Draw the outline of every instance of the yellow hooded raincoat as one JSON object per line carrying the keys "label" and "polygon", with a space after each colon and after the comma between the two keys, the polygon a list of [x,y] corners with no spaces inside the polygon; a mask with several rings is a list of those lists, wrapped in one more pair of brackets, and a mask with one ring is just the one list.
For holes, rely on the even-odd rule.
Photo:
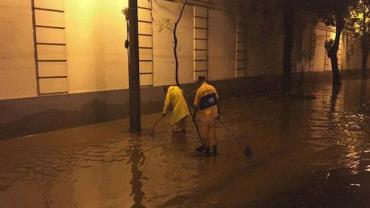
{"label": "yellow hooded raincoat", "polygon": [[170,105],[174,106],[173,107],[173,111],[171,119],[171,124],[174,124],[179,121],[186,116],[190,114],[189,111],[186,101],[184,97],[183,92],[178,86],[170,86],[168,89],[165,100],[163,110],[163,114],[165,114],[166,113],[169,106]]}

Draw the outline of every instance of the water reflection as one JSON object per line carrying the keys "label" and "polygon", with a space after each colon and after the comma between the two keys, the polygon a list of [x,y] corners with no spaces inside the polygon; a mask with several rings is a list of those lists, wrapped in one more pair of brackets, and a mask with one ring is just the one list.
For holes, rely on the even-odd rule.
{"label": "water reflection", "polygon": [[132,179],[130,180],[131,188],[131,192],[130,196],[132,196],[134,203],[132,206],[134,208],[142,208],[146,206],[143,206],[142,202],[144,198],[145,194],[142,189],[143,184],[142,181],[143,177],[143,173],[140,168],[140,167],[145,161],[145,157],[142,148],[142,144],[138,135],[131,135],[132,139],[129,143],[129,148],[127,151],[128,156],[129,154],[128,164],[131,164],[131,169]]}
{"label": "water reflection", "polygon": [[333,122],[335,119],[335,113],[337,112],[336,108],[337,106],[338,95],[341,89],[341,87],[336,85],[333,85],[330,99],[330,105],[329,116],[329,120],[331,120]]}
{"label": "water reflection", "polygon": [[[0,200],[3,207],[50,207],[54,208],[71,207],[83,208],[118,207],[312,207],[370,207],[370,200],[367,196],[370,192],[370,121],[369,86],[366,81],[351,80],[344,82],[342,88],[334,88],[329,84],[320,84],[306,89],[302,89],[302,93],[314,94],[316,99],[312,100],[283,98],[264,95],[255,95],[247,97],[237,97],[223,102],[222,119],[241,140],[252,147],[255,155],[252,161],[246,160],[239,147],[226,131],[221,128],[216,129],[219,140],[220,154],[216,157],[204,157],[193,153],[193,149],[199,145],[197,135],[189,120],[186,134],[171,134],[168,120],[160,123],[155,138],[144,135],[130,135],[122,134],[122,125],[128,121],[119,121],[113,125],[103,124],[99,127],[79,128],[74,132],[64,131],[18,140],[0,141]],[[144,124],[149,130],[159,114],[144,116]],[[107,134],[107,129],[118,128],[117,132]]]}
{"label": "water reflection", "polygon": [[290,129],[290,122],[291,118],[290,107],[291,100],[289,99],[285,99],[282,101],[279,119],[279,131],[280,139],[283,140],[289,139],[290,137],[291,130]]}

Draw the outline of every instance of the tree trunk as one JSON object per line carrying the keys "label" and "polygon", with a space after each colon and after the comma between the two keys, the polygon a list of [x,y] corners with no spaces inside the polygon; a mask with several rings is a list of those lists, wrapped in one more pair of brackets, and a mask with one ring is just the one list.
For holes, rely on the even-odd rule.
{"label": "tree trunk", "polygon": [[178,18],[175,24],[173,32],[174,42],[174,48],[175,66],[175,77],[176,85],[180,85],[179,81],[179,77],[178,72],[179,64],[177,52],[178,39],[177,36],[177,28],[180,21],[183,15],[184,10],[187,3],[187,0],[185,0],[183,4]]}
{"label": "tree trunk", "polygon": [[337,53],[335,53],[331,55],[330,59],[332,67],[332,74],[333,78],[332,83],[334,86],[337,86],[341,85],[341,80],[338,64]]}
{"label": "tree trunk", "polygon": [[343,30],[345,22],[344,21],[344,16],[340,14],[337,14],[336,17],[336,34],[334,42],[332,46],[328,51],[328,55],[331,61],[332,69],[332,75],[333,77],[332,84],[337,86],[341,85],[341,78],[338,65],[338,61],[337,54],[339,47],[340,40],[341,34]]}
{"label": "tree trunk", "polygon": [[291,86],[292,58],[292,54],[294,39],[295,14],[295,10],[294,5],[293,5],[288,1],[284,1],[282,5],[283,7],[283,22],[284,26],[283,51],[283,89],[283,93],[289,93]]}
{"label": "tree trunk", "polygon": [[368,62],[369,45],[368,47],[369,42],[367,37],[363,37],[361,41],[362,60],[361,71],[362,79],[367,79],[368,77],[367,60]]}
{"label": "tree trunk", "polygon": [[361,72],[362,76],[362,79],[367,79],[368,77],[367,63],[368,57],[368,51],[362,51],[362,74]]}

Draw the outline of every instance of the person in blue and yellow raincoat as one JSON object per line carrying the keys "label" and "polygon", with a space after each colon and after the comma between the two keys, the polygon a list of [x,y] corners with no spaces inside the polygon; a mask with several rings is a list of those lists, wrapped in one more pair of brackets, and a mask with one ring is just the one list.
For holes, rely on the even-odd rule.
{"label": "person in blue and yellow raincoat", "polygon": [[207,154],[211,153],[210,152],[210,147],[212,147],[213,152],[215,155],[218,153],[217,147],[216,126],[216,122],[219,117],[219,109],[218,104],[219,96],[215,87],[211,85],[206,82],[206,78],[203,76],[199,76],[198,81],[199,88],[197,89],[196,94],[194,100],[194,105],[196,110],[194,114],[196,118],[199,128],[201,138],[202,142],[202,146],[198,147],[195,151],[203,151]]}
{"label": "person in blue and yellow raincoat", "polygon": [[183,132],[185,131],[186,117],[190,114],[187,103],[184,97],[184,95],[182,89],[178,86],[168,86],[170,87],[165,87],[165,91],[166,95],[162,115],[165,116],[169,106],[172,106],[173,108],[172,116],[170,121],[173,126],[173,131],[174,133]]}

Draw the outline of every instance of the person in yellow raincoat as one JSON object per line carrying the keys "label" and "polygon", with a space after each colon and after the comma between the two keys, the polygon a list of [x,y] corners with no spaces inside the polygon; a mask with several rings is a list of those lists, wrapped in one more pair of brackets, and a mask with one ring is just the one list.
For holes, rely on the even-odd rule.
{"label": "person in yellow raincoat", "polygon": [[178,86],[171,86],[163,88],[165,89],[165,91],[166,95],[162,115],[165,116],[168,109],[170,105],[173,107],[173,111],[171,119],[171,123],[173,126],[173,131],[174,133],[183,132],[185,131],[186,117],[190,114],[187,103],[184,97],[182,89]]}
{"label": "person in yellow raincoat", "polygon": [[196,94],[194,100],[195,112],[193,116],[195,116],[199,127],[202,145],[195,150],[200,152],[204,151],[206,155],[210,153],[210,147],[212,147],[213,153],[217,156],[217,148],[216,125],[216,121],[219,117],[219,109],[218,104],[219,96],[216,89],[211,85],[207,83],[204,76],[199,76],[198,81],[199,88],[197,89]]}

